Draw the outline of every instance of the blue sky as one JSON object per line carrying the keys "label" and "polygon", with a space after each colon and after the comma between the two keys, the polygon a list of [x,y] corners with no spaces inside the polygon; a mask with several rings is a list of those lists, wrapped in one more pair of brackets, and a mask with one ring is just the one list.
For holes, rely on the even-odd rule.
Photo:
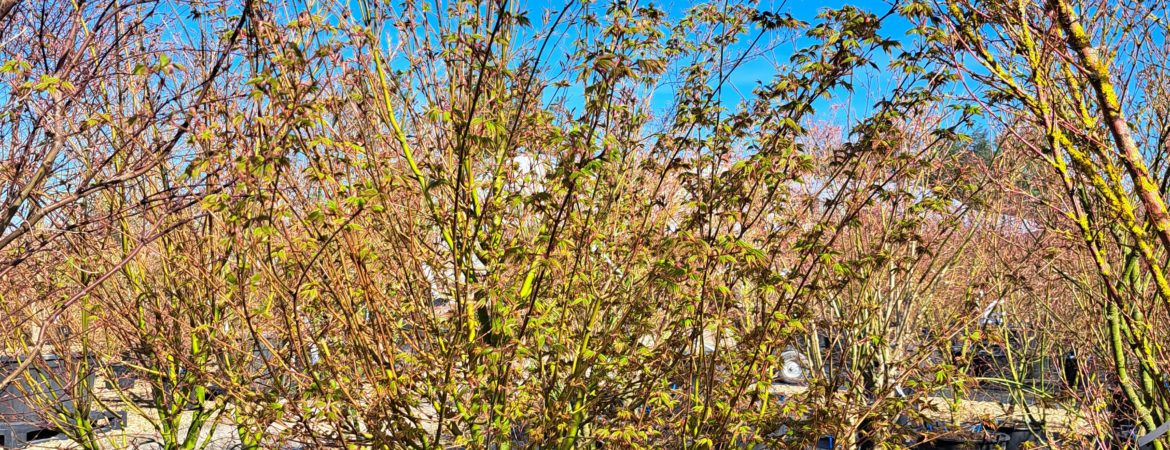
{"label": "blue sky", "polygon": [[[773,79],[780,67],[788,64],[795,49],[809,45],[811,41],[806,38],[783,43],[751,59],[747,60],[732,73],[721,92],[720,101],[724,106],[733,107],[751,96],[754,88]],[[816,119],[845,124],[855,121],[858,114],[868,111],[876,100],[873,96],[888,91],[891,79],[882,69],[864,77],[869,84],[863,84],[860,78],[853,95],[840,92],[836,98],[813,105],[817,110]],[[816,23],[818,12],[850,5],[881,15],[890,10],[891,4],[880,0],[847,1],[781,0],[764,0],[757,5],[762,10],[789,14],[810,24]],[[566,4],[542,0],[520,1],[520,8],[528,11],[536,34],[545,32],[539,23],[546,13],[554,16]],[[681,18],[694,3],[669,0],[653,2],[637,1],[638,5],[652,3],[667,11],[673,21]],[[905,35],[911,24],[896,15],[885,20],[882,30],[884,35],[897,39]],[[672,102],[672,88],[663,85],[654,92],[652,102],[655,109],[668,107]],[[729,49],[727,59],[734,59],[743,52],[758,30],[751,30],[744,37],[742,43]],[[550,51],[554,56],[569,51],[569,39],[553,40]],[[580,97],[580,86],[574,86],[562,91],[567,97],[566,106],[579,107],[572,99]],[[880,54],[876,60],[883,70],[887,61]]]}
{"label": "blue sky", "polygon": [[[795,49],[812,44],[808,38],[785,43],[744,62],[729,78],[721,93],[720,102],[730,108],[751,97],[754,88],[773,79],[779,67],[788,64]],[[813,105],[817,111],[815,118],[844,125],[852,123],[857,117],[870,109],[877,96],[888,91],[891,78],[881,70],[859,77],[874,84],[863,84],[861,79],[856,80],[855,93],[846,97],[843,91],[837,97]],[[851,5],[880,15],[890,10],[891,4],[885,0],[831,1],[801,0],[762,0],[756,6],[761,10],[790,14],[810,24],[817,22],[816,15],[821,11]],[[565,6],[565,2],[550,0],[513,0],[518,9],[527,11],[533,27],[521,32],[524,39],[543,37],[546,15],[553,16]],[[561,23],[560,31],[567,34],[559,39],[553,39],[545,57],[545,67],[555,67],[558,59],[563,60],[570,47],[574,26]],[[676,0],[626,0],[637,5],[653,4],[667,11],[672,21],[680,18],[696,3]],[[894,14],[884,22],[882,34],[896,39],[905,35],[911,25],[902,18]],[[672,103],[672,88],[663,85],[653,93],[652,104],[656,109],[669,107]],[[738,57],[756,35],[757,30],[749,30],[740,45],[730,48],[727,53],[729,59]],[[566,106],[580,108],[581,86],[577,85],[560,92],[567,94]],[[401,38],[388,29],[385,42],[389,49]],[[390,66],[405,70],[406,59],[396,57],[390,61]],[[450,0],[422,0],[434,7],[445,7]],[[590,7],[600,11],[613,0],[599,0]],[[359,0],[348,0],[352,14],[359,14]],[[877,55],[878,63],[883,69],[886,62],[882,55]],[[397,8],[400,4],[399,0],[391,0]],[[726,0],[726,3],[735,3],[740,0]],[[545,101],[553,100],[546,96]]]}
{"label": "blue sky", "polygon": [[[870,81],[876,85],[862,84],[859,79],[854,93],[848,98],[840,97],[815,105],[817,112],[816,118],[838,122],[848,122],[856,116],[871,109],[874,102],[879,99],[870,96],[888,92],[892,81],[884,69],[889,60],[880,52],[874,56],[881,70],[869,75],[874,75]],[[761,9],[788,13],[810,24],[816,23],[816,14],[827,9],[836,9],[849,5],[881,15],[890,10],[891,6],[889,2],[872,0],[852,1],[830,1],[796,0],[781,1],[770,0],[760,3]],[[752,86],[759,82],[766,82],[776,74],[775,64],[787,63],[792,55],[792,46],[784,46],[763,58],[746,65],[730,81],[745,93],[749,93]],[[906,32],[911,28],[911,24],[898,15],[892,15],[883,22],[882,35],[896,39],[906,36]],[[734,90],[723,97],[725,103],[739,102],[742,98]],[[810,39],[796,39],[795,45],[804,47],[811,44]],[[843,107],[831,112],[829,107],[835,103]]]}

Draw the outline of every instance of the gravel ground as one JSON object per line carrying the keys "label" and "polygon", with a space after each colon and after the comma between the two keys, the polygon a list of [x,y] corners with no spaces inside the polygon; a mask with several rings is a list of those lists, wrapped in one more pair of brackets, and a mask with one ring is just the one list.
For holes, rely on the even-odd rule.
{"label": "gravel ground", "polygon": [[[1024,412],[1021,408],[1012,406],[1005,396],[1001,399],[992,401],[963,400],[953,413],[948,399],[941,397],[930,397],[939,413],[935,413],[940,420],[959,422],[982,420],[992,421],[1024,418]],[[150,424],[147,415],[153,415],[153,410],[132,408],[127,414],[129,422],[122,429],[110,431],[102,434],[103,443],[110,449],[152,449],[161,447],[150,443],[159,437]],[[1084,422],[1061,408],[1048,408],[1033,406],[1032,411],[1035,416],[1042,417],[1053,431],[1084,429]],[[235,448],[238,443],[234,427],[228,422],[205,425],[211,430],[208,450],[229,450]],[[26,448],[33,449],[63,449],[76,448],[71,442],[59,439],[32,445]],[[806,391],[806,387],[776,384],[771,389],[773,395],[791,396],[800,394]],[[980,396],[986,398],[996,395],[985,395]],[[290,449],[301,448],[285,446]]]}
{"label": "gravel ground", "polygon": [[[154,449],[163,447],[153,443],[159,436],[152,427],[146,417],[140,414],[129,414],[126,426],[121,429],[110,431],[102,434],[101,438],[104,446],[111,449]],[[211,429],[207,450],[227,450],[235,448],[239,441],[235,434],[234,426],[224,423],[220,423],[206,426]],[[77,448],[70,441],[59,439],[32,445],[26,448],[33,449],[66,449]],[[183,425],[184,431],[189,424],[186,420]]]}
{"label": "gravel ground", "polygon": [[[994,422],[1025,419],[1029,411],[1035,418],[1043,420],[1051,431],[1058,432],[1089,429],[1087,423],[1065,408],[1036,405],[1030,405],[1028,411],[1017,405],[1012,405],[1008,393],[1000,391],[983,391],[974,396],[980,400],[963,399],[952,411],[951,399],[944,397],[928,397],[937,412],[927,414],[946,422],[967,423],[979,421]],[[777,384],[771,388],[772,395],[797,395],[806,391],[807,387]]]}
{"label": "gravel ground", "polygon": [[[161,437],[151,424],[153,418],[157,418],[155,409],[126,404],[115,391],[99,390],[96,395],[105,405],[112,405],[113,410],[126,412],[127,423],[121,428],[99,434],[104,447],[111,449],[162,449],[156,442]],[[239,442],[235,428],[230,422],[230,415],[222,414],[218,423],[206,423],[201,438],[207,440],[206,450],[228,450],[236,448]],[[34,444],[24,448],[31,449],[67,449],[78,448],[72,442],[64,439],[55,439]],[[184,435],[190,425],[191,413],[184,413],[180,424],[180,436]],[[140,398],[145,397],[147,391],[140,385],[135,389],[131,393]],[[285,446],[280,448],[297,449],[302,448]],[[273,435],[277,435],[279,430],[273,430]],[[272,445],[267,448],[276,448],[280,446]]]}

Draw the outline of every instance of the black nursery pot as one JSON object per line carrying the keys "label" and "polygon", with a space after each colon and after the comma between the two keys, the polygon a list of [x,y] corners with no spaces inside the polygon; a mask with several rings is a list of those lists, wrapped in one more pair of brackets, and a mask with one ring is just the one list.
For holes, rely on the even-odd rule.
{"label": "black nursery pot", "polygon": [[988,436],[956,436],[942,437],[936,440],[920,446],[915,447],[920,449],[937,450],[1004,450],[1010,439],[1008,435],[1000,433],[996,433]]}
{"label": "black nursery pot", "polygon": [[1020,449],[1023,443],[1031,441],[1039,441],[1043,439],[1044,424],[1040,422],[1010,422],[1000,425],[996,430],[1009,438],[1004,448],[1007,450],[1016,450]]}
{"label": "black nursery pot", "polygon": [[128,390],[134,387],[136,380],[134,370],[129,366],[122,363],[115,363],[110,366],[111,372],[113,376],[113,381],[120,390]]}
{"label": "black nursery pot", "polygon": [[1137,435],[1136,430],[1136,425],[1129,423],[1115,424],[1113,428],[1114,433],[1110,442],[1109,448],[1114,449],[1125,449],[1136,448],[1135,440]]}
{"label": "black nursery pot", "polygon": [[[76,403],[70,392],[62,386],[62,381],[67,385],[79,381],[75,374],[65,372],[68,368],[66,359],[56,355],[41,355],[36,357],[20,356],[0,356],[0,379],[5,378],[21,368],[22,362],[27,358],[36,358],[39,362],[23,370],[31,375],[31,381],[22,376],[0,392],[0,423],[47,423],[34,399],[39,397],[56,402],[58,407],[71,412],[76,410]],[[94,380],[93,373],[83,375],[91,386]],[[55,373],[45,373],[46,370]]]}

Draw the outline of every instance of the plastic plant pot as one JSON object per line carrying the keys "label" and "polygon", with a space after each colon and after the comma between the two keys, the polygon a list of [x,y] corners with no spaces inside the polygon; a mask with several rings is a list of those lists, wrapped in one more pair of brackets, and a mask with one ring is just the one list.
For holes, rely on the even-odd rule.
{"label": "plastic plant pot", "polygon": [[1114,433],[1112,437],[1113,439],[1111,448],[1136,448],[1136,441],[1138,434],[1136,425],[1129,423],[1120,424],[1114,425],[1113,429]]}
{"label": "plastic plant pot", "polygon": [[1080,369],[1078,357],[1075,351],[1068,351],[1061,359],[1062,379],[1069,390],[1079,391],[1080,383]]}
{"label": "plastic plant pot", "polygon": [[1040,422],[1009,421],[1002,424],[997,427],[997,432],[1007,435],[1009,439],[1005,446],[1006,450],[1018,450],[1026,442],[1040,442],[1044,440],[1044,424]]}
{"label": "plastic plant pot", "polygon": [[[17,357],[9,356],[0,357],[0,378],[4,378],[19,370],[24,370],[26,376],[20,376],[12,383],[0,391],[0,448],[21,448],[31,443],[63,437],[64,433],[46,416],[53,413],[71,415],[78,413],[78,402],[88,402],[88,398],[76,399],[67,387],[79,382],[94,387],[95,376],[93,372],[82,374],[70,373],[70,361],[63,357],[49,354],[36,356],[34,363],[23,369],[22,364],[30,357],[22,356]],[[89,419],[99,430],[117,428],[125,425],[125,413],[89,412]],[[91,357],[86,357],[88,367],[96,367],[96,361]]]}
{"label": "plastic plant pot", "polygon": [[[28,423],[47,424],[39,407],[35,402],[39,399],[52,401],[64,411],[71,412],[76,410],[76,405],[71,395],[58,382],[67,374],[42,372],[46,369],[55,372],[65,371],[65,362],[61,357],[54,355],[42,355],[40,360],[25,369],[30,377],[20,377],[0,392],[0,423]],[[23,357],[0,357],[0,378],[6,377],[18,369],[25,360]],[[87,381],[92,385],[94,378],[93,374],[87,374]]]}
{"label": "plastic plant pot", "polygon": [[1007,434],[986,429],[982,423],[970,424],[957,429],[943,422],[936,421],[924,423],[921,428],[922,443],[911,447],[916,449],[929,450],[1006,450],[1007,445],[1011,438]]}
{"label": "plastic plant pot", "polygon": [[136,379],[132,368],[125,364],[115,363],[110,366],[110,371],[113,378],[113,384],[123,391],[132,389],[135,385]]}
{"label": "plastic plant pot", "polygon": [[948,436],[942,437],[924,447],[917,447],[938,450],[1004,450],[1011,437],[1001,433],[994,433],[992,434],[979,436],[969,435],[964,435]]}

